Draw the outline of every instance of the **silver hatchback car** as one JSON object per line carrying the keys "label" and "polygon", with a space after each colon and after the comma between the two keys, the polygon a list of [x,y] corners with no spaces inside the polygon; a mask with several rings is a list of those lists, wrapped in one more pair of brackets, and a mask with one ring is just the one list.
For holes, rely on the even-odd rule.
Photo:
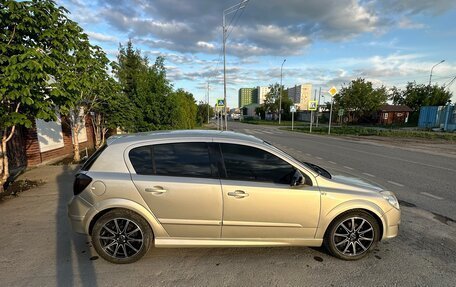
{"label": "silver hatchback car", "polygon": [[73,229],[77,232],[91,235],[94,247],[101,257],[113,263],[129,263],[140,259],[153,244],[157,247],[221,247],[262,246],[325,246],[336,257],[347,260],[354,260],[363,257],[379,240],[397,237],[400,221],[400,207],[393,193],[352,178],[332,175],[319,166],[301,162],[261,139],[235,132],[201,131],[181,131],[157,132],[110,137],[105,146],[96,152],[83,166],[76,176],[74,184],[74,196],[68,206],[68,213]]}

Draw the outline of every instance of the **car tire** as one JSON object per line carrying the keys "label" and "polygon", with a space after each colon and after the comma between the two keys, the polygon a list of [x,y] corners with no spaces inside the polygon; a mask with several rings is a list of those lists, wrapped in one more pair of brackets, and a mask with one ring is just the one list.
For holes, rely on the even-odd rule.
{"label": "car tire", "polygon": [[345,260],[357,260],[362,258],[368,254],[380,239],[380,228],[376,219],[370,213],[360,210],[355,210],[343,214],[337,217],[329,226],[325,235],[324,242],[327,249],[333,256]]}
{"label": "car tire", "polygon": [[144,256],[149,250],[153,241],[153,233],[150,226],[146,220],[135,212],[123,209],[114,209],[103,215],[95,222],[92,233],[92,242],[95,249],[100,256],[111,263],[124,264],[135,262]]}

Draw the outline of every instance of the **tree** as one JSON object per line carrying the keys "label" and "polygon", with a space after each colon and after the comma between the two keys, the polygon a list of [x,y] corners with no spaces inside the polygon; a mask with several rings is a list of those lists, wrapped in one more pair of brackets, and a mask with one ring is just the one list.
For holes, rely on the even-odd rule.
{"label": "tree", "polygon": [[[272,113],[278,115],[280,106],[281,106],[282,110],[282,119],[287,120],[291,119],[290,106],[293,105],[293,101],[288,98],[288,92],[284,88],[284,86],[280,87],[279,83],[269,85],[269,90],[268,94],[266,94],[263,106],[264,106],[264,113]],[[280,88],[281,100],[279,97],[279,90]],[[259,112],[263,112],[260,109]]]}
{"label": "tree", "polygon": [[63,65],[58,71],[56,78],[56,84],[59,88],[60,92],[63,96],[59,104],[61,114],[65,116],[72,132],[73,148],[73,159],[76,163],[80,161],[79,134],[89,116],[100,102],[103,102],[110,97],[111,88],[108,86],[113,83],[109,81],[109,77],[107,73],[109,61],[104,52],[99,46],[93,46],[89,43],[87,35],[81,32],[78,36],[78,44],[71,56],[66,58]]}
{"label": "tree", "polygon": [[195,127],[197,114],[197,106],[194,98],[192,94],[183,90],[184,89],[178,89],[177,91],[172,93],[169,97],[168,100],[172,107],[170,115],[170,129],[191,129]]}
{"label": "tree", "polygon": [[401,90],[394,87],[394,88],[390,90],[390,99],[396,104],[406,105],[416,111],[418,111],[421,106],[441,106],[446,105],[451,98],[452,97],[452,93],[446,90],[444,86],[432,85],[432,86],[421,84],[416,84],[416,82],[408,82],[405,90]]}
{"label": "tree", "polygon": [[261,104],[261,105],[255,108],[255,112],[260,118],[261,119],[265,119],[266,117],[266,110],[264,104]]}
{"label": "tree", "polygon": [[122,93],[120,84],[112,78],[108,77],[105,82],[104,88],[102,92],[104,93],[96,103],[92,106],[91,119],[95,135],[95,147],[98,148],[104,144],[107,132],[119,128],[124,131],[130,132],[133,128],[134,119],[134,109],[130,100],[124,93]]}
{"label": "tree", "polygon": [[213,108],[208,104],[201,101],[200,101],[197,107],[197,116],[196,120],[199,125],[201,125],[205,123],[208,123],[208,117],[211,118],[215,115]]}
{"label": "tree", "polygon": [[167,99],[172,91],[172,86],[166,78],[166,70],[164,66],[164,58],[160,56],[156,58],[155,63],[150,67],[148,57],[143,57],[140,50],[135,50],[130,40],[126,47],[120,46],[116,64],[113,70],[121,85],[123,91],[133,104],[135,108],[135,118],[133,131],[146,131],[164,129],[168,129],[172,127],[171,118],[172,103]]}
{"label": "tree", "polygon": [[57,7],[53,1],[49,0],[18,2],[11,0],[3,0],[0,4],[0,25],[2,33],[0,35],[0,134],[1,138],[0,157],[0,192],[4,183],[9,178],[9,169],[7,151],[7,144],[13,136],[17,126],[20,125],[31,128],[35,118],[50,120],[57,118],[55,108],[59,95],[54,79],[62,60],[68,57],[70,53],[76,47],[77,39],[76,35],[82,30],[77,24],[66,17],[68,11],[62,7]]}
{"label": "tree", "polygon": [[334,96],[334,100],[335,110],[342,108],[353,114],[356,119],[363,121],[370,121],[372,113],[376,112],[381,105],[386,103],[388,96],[386,89],[384,86],[378,88],[374,88],[371,82],[361,78],[354,80],[346,87],[342,87],[338,94]]}

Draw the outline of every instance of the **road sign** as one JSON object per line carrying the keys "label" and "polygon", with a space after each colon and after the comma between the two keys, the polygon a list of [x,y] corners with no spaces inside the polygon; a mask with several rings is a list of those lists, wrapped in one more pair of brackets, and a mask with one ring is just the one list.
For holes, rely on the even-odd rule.
{"label": "road sign", "polygon": [[309,110],[313,111],[317,110],[317,101],[313,100],[311,101],[309,101],[309,105],[308,106]]}
{"label": "road sign", "polygon": [[332,97],[337,94],[337,90],[334,86],[328,91],[329,93]]}
{"label": "road sign", "polygon": [[224,99],[217,99],[217,101],[216,106],[219,107],[224,107],[225,106],[224,103]]}
{"label": "road sign", "polygon": [[338,116],[343,116],[344,114],[344,109],[339,109],[338,112]]}
{"label": "road sign", "polygon": [[293,105],[290,106],[290,111],[291,113],[295,113],[296,111],[296,107]]}

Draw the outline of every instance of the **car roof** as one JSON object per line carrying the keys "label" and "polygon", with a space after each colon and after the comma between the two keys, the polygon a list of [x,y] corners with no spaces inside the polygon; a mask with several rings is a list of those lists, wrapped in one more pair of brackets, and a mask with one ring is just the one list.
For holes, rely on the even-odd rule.
{"label": "car roof", "polygon": [[197,138],[203,140],[208,139],[227,139],[240,140],[255,143],[264,143],[264,141],[260,139],[253,136],[235,132],[229,131],[207,130],[174,130],[172,131],[157,131],[138,133],[129,134],[113,135],[107,139],[107,145],[113,145],[139,142],[143,141],[158,140],[178,139],[193,138],[191,139]]}

